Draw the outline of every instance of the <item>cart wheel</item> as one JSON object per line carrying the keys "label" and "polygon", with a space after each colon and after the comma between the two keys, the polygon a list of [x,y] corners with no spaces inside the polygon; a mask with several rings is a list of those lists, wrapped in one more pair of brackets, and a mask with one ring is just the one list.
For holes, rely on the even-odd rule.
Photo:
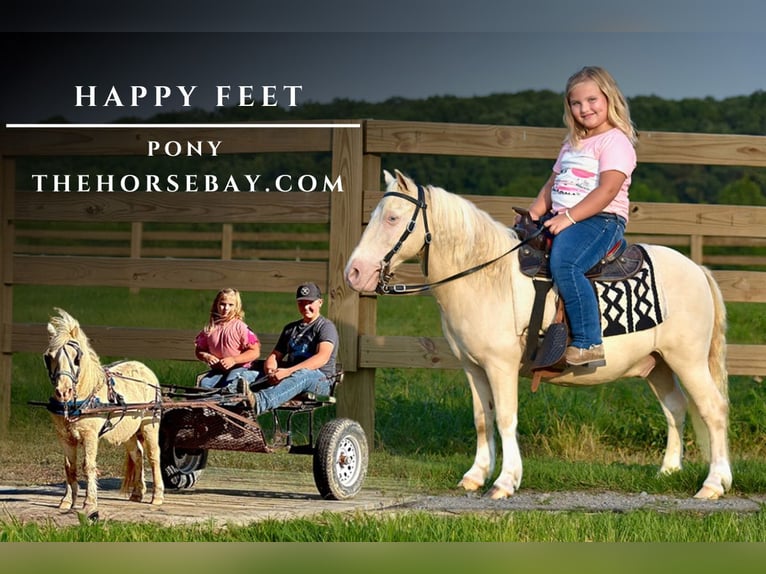
{"label": "cart wheel", "polygon": [[192,488],[196,483],[207,463],[208,453],[207,449],[189,449],[177,448],[170,444],[164,443],[161,452],[161,474],[165,488],[179,490]]}
{"label": "cart wheel", "polygon": [[316,485],[323,499],[342,500],[355,496],[360,490],[366,475],[368,458],[368,446],[365,433],[358,423],[350,419],[341,418],[332,420],[324,425],[320,430],[313,456],[313,472]]}

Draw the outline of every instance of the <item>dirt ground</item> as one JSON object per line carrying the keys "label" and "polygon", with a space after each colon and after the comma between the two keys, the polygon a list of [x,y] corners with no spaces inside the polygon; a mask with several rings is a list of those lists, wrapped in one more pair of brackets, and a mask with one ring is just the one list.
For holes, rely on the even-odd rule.
{"label": "dirt ground", "polygon": [[[101,479],[99,494],[99,521],[153,522],[166,526],[205,523],[221,526],[228,524],[242,525],[265,519],[288,519],[311,516],[325,512],[355,513],[360,512],[384,513],[389,512],[422,511],[453,514],[471,512],[501,512],[534,510],[557,511],[576,510],[592,512],[621,512],[636,510],[715,512],[719,511],[756,512],[766,506],[766,496],[742,497],[727,496],[717,501],[705,501],[644,493],[630,494],[607,492],[565,492],[543,493],[524,490],[507,500],[496,501],[457,492],[443,496],[425,496],[404,490],[394,483],[384,483],[368,480],[362,490],[355,498],[345,501],[327,501],[320,498],[310,474],[296,474],[248,471],[208,467],[196,487],[188,491],[167,491],[163,506],[154,507],[147,503],[130,503],[119,491],[119,480],[115,478]],[[56,508],[63,493],[63,483],[30,486],[0,485],[0,519],[64,526],[80,524],[76,510],[63,513]]]}

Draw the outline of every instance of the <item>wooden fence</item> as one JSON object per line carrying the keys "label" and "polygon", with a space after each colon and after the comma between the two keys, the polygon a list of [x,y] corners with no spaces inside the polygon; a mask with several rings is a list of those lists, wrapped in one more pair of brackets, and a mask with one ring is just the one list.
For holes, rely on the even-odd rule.
{"label": "wooden fence", "polygon": [[[354,294],[344,283],[342,271],[380,195],[382,155],[389,169],[396,167],[396,154],[428,154],[507,158],[555,158],[563,133],[561,129],[366,120],[357,127],[196,129],[194,138],[223,140],[220,153],[331,152],[333,178],[341,178],[344,192],[308,193],[35,193],[16,181],[16,158],[27,156],[143,156],[147,139],[184,141],[188,134],[181,129],[116,127],[104,129],[50,128],[0,129],[0,200],[2,279],[0,294],[0,422],[6,429],[10,415],[11,369],[13,352],[38,352],[46,339],[44,325],[15,323],[13,317],[13,285],[54,285],[215,290],[224,285],[248,285],[248,290],[290,293],[299,281],[315,280],[327,294],[327,314],[337,323],[341,337],[340,358],[348,375],[338,402],[338,414],[359,420],[371,438],[374,430],[374,381],[376,368],[459,368],[443,337],[424,333],[422,338],[376,335],[376,296]],[[766,207],[633,203],[629,234],[685,247],[695,262],[709,261],[705,244],[763,245],[766,240]],[[691,164],[766,166],[766,137],[643,132],[638,152],[639,162]],[[100,354],[144,358],[194,360],[188,348],[194,332],[178,329],[85,325]],[[274,259],[261,258],[257,250],[236,252],[238,224],[311,223],[329,228],[328,252],[296,257],[289,247]],[[47,222],[123,223],[126,230],[85,236],[85,241],[124,241],[130,233],[127,252],[36,249],[31,244],[43,244],[60,232],[46,229]],[[221,232],[203,238],[221,244],[188,258],[178,247],[146,251],[145,241],[180,241],[182,237],[144,229],[151,223],[191,223],[202,221],[221,223]],[[727,301],[766,303],[765,272],[719,269],[714,272]],[[730,374],[766,374],[766,345],[728,345]],[[512,205],[527,204],[530,198],[471,196],[478,205],[506,224],[512,224]],[[420,276],[414,265],[397,274],[404,281]],[[262,334],[266,349],[275,342],[276,334]],[[285,236],[271,235],[266,241],[284,241]],[[238,240],[264,240],[257,235]],[[762,264],[744,259],[741,265]],[[430,183],[441,184],[436,173]]]}

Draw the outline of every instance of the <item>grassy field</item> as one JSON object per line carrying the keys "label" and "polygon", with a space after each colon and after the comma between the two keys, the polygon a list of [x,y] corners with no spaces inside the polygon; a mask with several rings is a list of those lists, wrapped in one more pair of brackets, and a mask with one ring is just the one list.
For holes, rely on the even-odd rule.
{"label": "grassy field", "polygon": [[[656,477],[665,441],[665,421],[656,400],[644,382],[635,378],[597,387],[577,389],[544,385],[533,395],[526,380],[520,388],[519,440],[525,465],[522,488],[538,490],[604,489],[627,492],[648,492],[692,496],[707,472],[694,446],[691,430],[686,430],[687,463],[683,472],[671,477]],[[90,525],[68,531],[0,521],[0,540],[310,540],[357,541],[361,540],[606,541],[763,541],[763,512],[748,516],[663,516],[642,510],[623,515],[570,513],[564,520],[560,515],[532,512],[489,520],[472,517],[432,517],[425,515],[379,518],[359,515],[346,522],[328,515],[314,521],[291,521],[287,524],[266,523],[222,532],[203,527],[167,529],[146,525],[133,527]],[[375,447],[370,460],[370,475],[399,480],[424,493],[451,492],[472,462],[475,440],[469,391],[462,372],[407,369],[382,369],[377,372]],[[63,307],[83,323],[195,329],[205,322],[213,292],[146,290],[131,295],[124,289],[17,287],[14,291],[15,321],[46,322],[55,307]],[[19,354],[14,357],[11,432],[0,448],[0,481],[61,482],[61,456],[45,409],[30,407],[28,401],[47,400],[49,385],[40,355]],[[732,377],[730,383],[731,411],[730,436],[736,494],[766,493],[766,390],[758,377]],[[432,297],[379,298],[378,330],[381,334],[440,335],[438,312]],[[243,293],[247,319],[257,332],[276,332],[297,314],[291,296],[283,294]],[[766,327],[766,305],[734,304],[729,305],[730,342],[762,343]],[[247,453],[211,452],[209,465],[272,470],[289,469],[297,462],[288,455],[255,456]],[[202,366],[192,361],[146,361],[164,383],[189,384]],[[101,474],[119,476],[121,451],[104,447],[100,455]],[[333,409],[324,409],[319,417],[331,418]]]}

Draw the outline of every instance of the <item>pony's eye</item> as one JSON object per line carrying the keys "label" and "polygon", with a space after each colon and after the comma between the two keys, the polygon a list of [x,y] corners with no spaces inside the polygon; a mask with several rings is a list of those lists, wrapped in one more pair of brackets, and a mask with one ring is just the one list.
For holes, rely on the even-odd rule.
{"label": "pony's eye", "polygon": [[400,219],[399,216],[392,214],[387,216],[387,222],[390,223],[394,224],[395,223]]}

